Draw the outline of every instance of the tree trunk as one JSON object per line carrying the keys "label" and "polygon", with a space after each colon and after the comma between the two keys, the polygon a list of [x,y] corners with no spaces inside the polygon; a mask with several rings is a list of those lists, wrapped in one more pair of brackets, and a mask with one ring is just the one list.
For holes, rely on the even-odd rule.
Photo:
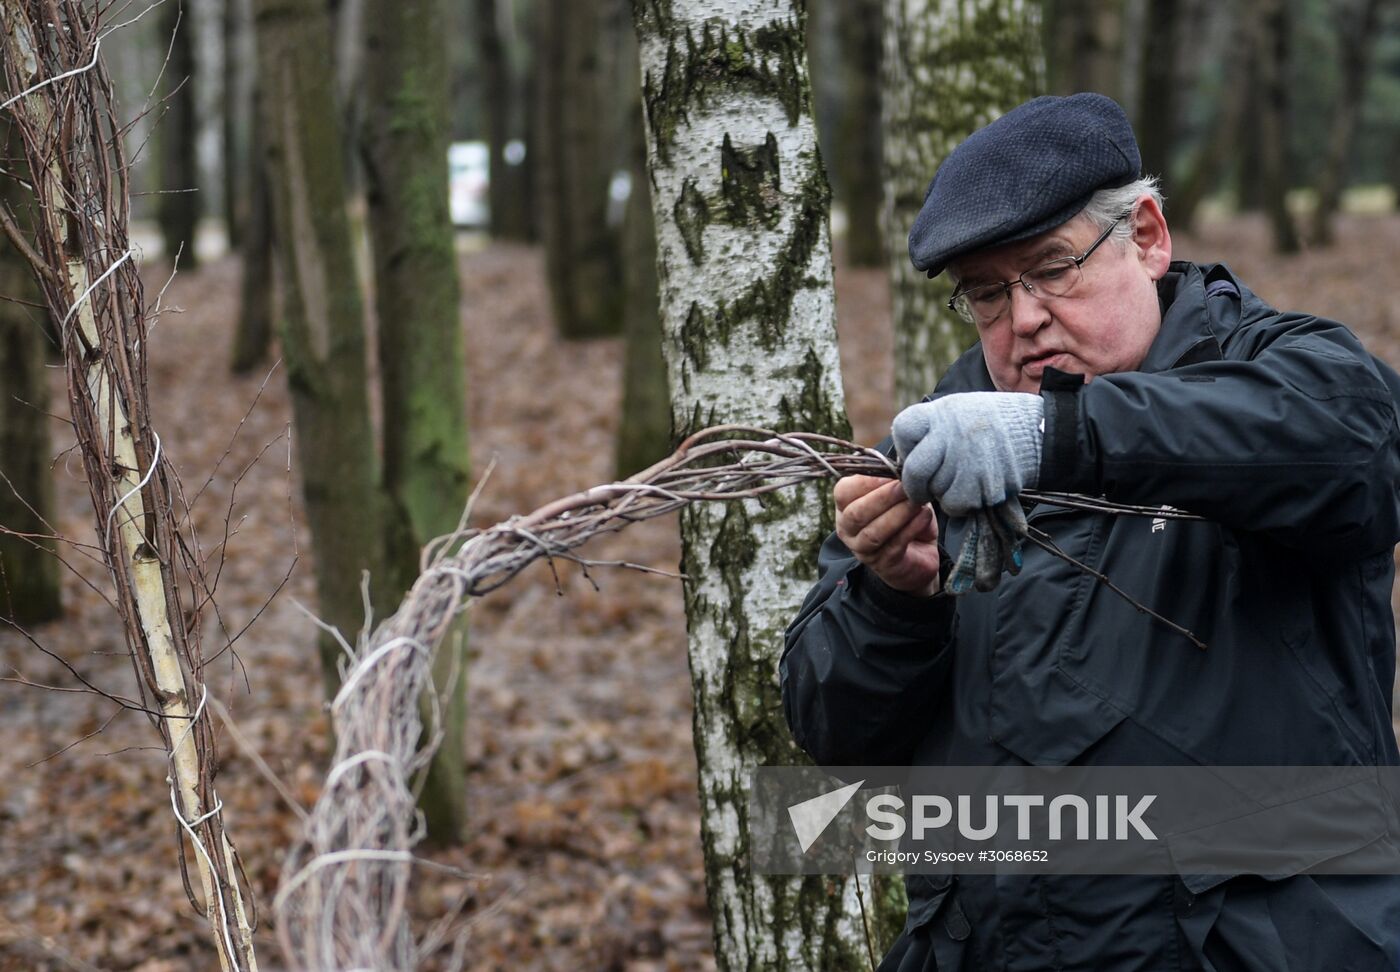
{"label": "tree trunk", "polygon": [[1085,91],[1098,92],[1122,101],[1124,97],[1121,66],[1124,54],[1124,0],[1048,0],[1042,4],[1044,26],[1048,93],[1064,95]]}
{"label": "tree trunk", "polygon": [[1289,75],[1291,27],[1287,0],[1257,0],[1258,17],[1261,27],[1259,35],[1260,47],[1254,61],[1259,110],[1257,121],[1260,180],[1264,203],[1273,231],[1275,250],[1281,253],[1291,253],[1299,250],[1299,239],[1286,203],[1287,193],[1291,182],[1289,104],[1287,81]]}
{"label": "tree trunk", "polygon": [[[430,540],[455,530],[469,491],[463,345],[459,317],[454,245],[446,189],[450,89],[446,41],[439,27],[445,15],[443,0],[369,0],[367,11],[364,158],[375,285],[383,409],[384,483],[390,505],[388,547],[396,597],[405,592],[419,573],[419,552]],[[442,701],[443,740],[435,755],[421,799],[431,841],[441,844],[459,842],[465,831],[465,627],[446,641],[436,689]]]}
{"label": "tree trunk", "polygon": [[1135,126],[1138,138],[1144,173],[1158,176],[1164,193],[1170,199],[1175,188],[1171,180],[1171,152],[1175,144],[1177,115],[1177,87],[1176,73],[1177,41],[1182,12],[1179,0],[1154,0],[1148,6],[1144,43],[1140,103]]}
{"label": "tree trunk", "polygon": [[948,366],[977,339],[975,329],[945,307],[953,287],[946,275],[930,281],[909,262],[907,236],[935,171],[952,149],[973,132],[1039,92],[1042,83],[1043,63],[1038,5],[1028,0],[887,0],[885,30],[885,167],[886,231],[891,264],[895,341],[896,401],[910,403],[929,393]]}
{"label": "tree trunk", "polygon": [[1311,227],[1311,243],[1329,246],[1333,241],[1333,218],[1339,206],[1341,192],[1345,185],[1352,154],[1355,133],[1368,78],[1379,16],[1380,0],[1357,0],[1336,15],[1338,33],[1342,85],[1332,116],[1325,163],[1319,182],[1317,204]]}
{"label": "tree trunk", "polygon": [[181,269],[190,269],[197,264],[196,233],[201,211],[197,155],[198,120],[195,99],[195,30],[189,5],[173,2],[164,6],[161,21],[161,38],[170,40],[169,60],[164,69],[165,114],[161,119],[158,134],[162,162],[158,220],[166,258],[173,261],[178,252]]}
{"label": "tree trunk", "polygon": [[1174,197],[1168,200],[1168,210],[1173,225],[1188,230],[1194,225],[1199,205],[1220,183],[1232,153],[1239,148],[1241,126],[1244,120],[1250,85],[1251,65],[1257,46],[1255,39],[1256,26],[1247,9],[1228,12],[1232,22],[1228,49],[1236,54],[1226,58],[1224,76],[1211,129],[1205,136]]}
{"label": "tree trunk", "polygon": [[883,38],[882,0],[842,0],[840,7],[840,33],[842,49],[843,102],[837,143],[840,199],[846,211],[846,259],[856,266],[878,266],[883,263],[885,250],[880,225],[882,200],[881,159],[881,101],[880,78]]}
{"label": "tree trunk", "polygon": [[566,338],[583,338],[620,333],[622,323],[622,294],[617,235],[608,225],[607,204],[615,135],[608,124],[605,58],[617,55],[602,50],[603,0],[538,0],[536,59],[539,106],[531,152],[536,155],[537,198],[553,314],[558,331]]}
{"label": "tree trunk", "polygon": [[223,69],[222,74],[222,160],[223,212],[228,245],[231,250],[239,250],[247,218],[248,132],[244,77],[246,18],[243,0],[222,0]]}
{"label": "tree trunk", "polygon": [[[231,363],[233,373],[246,373],[267,359],[276,318],[275,259],[272,201],[261,125],[253,125],[251,148],[246,163],[248,189],[245,212],[247,221],[241,245],[241,295]],[[262,118],[261,95],[255,93],[253,118]]]}
{"label": "tree trunk", "polygon": [[477,41],[483,81],[483,99],[482,112],[486,122],[490,154],[489,174],[490,231],[496,239],[527,240],[530,236],[525,169],[521,160],[508,161],[505,147],[513,139],[520,97],[518,80],[501,34],[497,0],[476,0]]}
{"label": "tree trunk", "polygon": [[[0,475],[0,613],[0,618],[22,625],[44,622],[61,616],[60,563],[50,542],[39,537],[53,532],[53,489],[50,469],[51,447],[48,433],[45,312],[17,301],[36,302],[40,296],[28,264],[9,241],[0,236],[0,295],[10,299],[0,300]],[[17,172],[0,183],[4,204],[13,214],[25,211]],[[5,156],[13,173],[21,153],[18,139],[11,134]]]}
{"label": "tree trunk", "polygon": [[[282,282],[281,342],[293,404],[296,441],[314,553],[321,617],[351,641],[365,620],[360,588],[362,572],[369,571],[373,604],[384,603],[385,578],[381,500],[368,406],[362,300],[346,209],[339,114],[335,108],[329,22],[324,0],[256,0],[269,180],[272,188],[275,243]],[[337,667],[340,652],[333,639],[321,636],[322,669],[329,695],[339,682]]]}
{"label": "tree trunk", "polygon": [[[646,164],[646,141],[640,99],[634,99],[632,142],[631,189],[623,224],[625,308],[625,355],[622,404],[616,448],[616,475],[623,479],[666,457],[673,449],[670,409],[671,399],[662,347],[664,337],[660,315],[656,262],[657,253],[650,184]],[[636,68],[637,55],[634,41],[628,56]]]}
{"label": "tree trunk", "polygon": [[[729,4],[722,19],[705,0],[635,1],[658,248],[658,270],[673,421],[680,433],[713,423],[734,422],[843,435],[847,429],[835,337],[827,189],[817,149],[805,63],[802,2]],[[757,765],[805,762],[783,722],[777,671],[782,632],[815,575],[815,550],[832,523],[829,489],[806,484],[784,499],[689,507],[682,516],[683,562],[708,898],[714,918],[716,959],[721,970],[867,969],[874,950],[864,931],[854,878],[776,878],[753,874],[748,863],[747,797],[750,771]]]}

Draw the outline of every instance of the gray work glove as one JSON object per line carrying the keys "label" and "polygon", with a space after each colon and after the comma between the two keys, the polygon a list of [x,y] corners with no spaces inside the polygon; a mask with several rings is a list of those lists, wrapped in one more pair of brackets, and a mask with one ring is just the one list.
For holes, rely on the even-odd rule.
{"label": "gray work glove", "polygon": [[1016,498],[1022,490],[1036,486],[1041,458],[1043,403],[1041,396],[1021,393],[976,392],[954,394],[907,408],[896,417],[892,430],[897,453],[902,463],[902,480],[906,494],[915,502],[936,502],[948,515],[972,517],[973,522],[947,584],[948,592],[959,595],[971,587],[986,591],[995,587],[1003,570],[1020,571],[1020,542],[1026,531],[1025,517]]}

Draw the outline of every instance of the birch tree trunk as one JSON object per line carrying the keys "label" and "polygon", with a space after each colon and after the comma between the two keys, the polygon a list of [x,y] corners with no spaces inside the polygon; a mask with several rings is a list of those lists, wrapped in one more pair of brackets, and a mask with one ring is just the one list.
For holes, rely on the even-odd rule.
{"label": "birch tree trunk", "polygon": [[[331,32],[324,0],[255,0],[268,169],[273,201],[275,245],[283,283],[281,338],[293,406],[295,437],[312,540],[321,617],[351,641],[365,620],[360,578],[369,571],[374,603],[382,603],[385,577],[378,469],[369,416],[362,301],[347,214],[340,125],[333,92],[334,72],[330,47]],[[321,637],[322,673],[331,698],[339,681],[337,665],[341,653],[333,638]]]}
{"label": "birch tree trunk", "polygon": [[[432,539],[455,530],[469,491],[463,343],[459,320],[455,252],[447,198],[449,86],[443,0],[367,0],[366,22],[364,159],[374,268],[383,409],[384,483],[389,505],[387,550],[396,595],[406,591],[419,572],[419,550]],[[442,702],[442,742],[436,751],[420,801],[432,842],[443,844],[460,842],[466,827],[464,738],[466,715],[464,622],[440,650],[434,685]]]}
{"label": "birch tree trunk", "polygon": [[[828,190],[817,147],[805,60],[802,4],[699,0],[635,0],[633,6],[640,43],[665,352],[677,433],[729,421],[842,435],[847,429],[835,337]],[[723,970],[866,969],[874,949],[866,939],[853,878],[766,878],[750,870],[747,821],[749,776],[754,766],[805,762],[783,721],[777,673],[783,631],[815,576],[816,548],[832,526],[829,490],[805,485],[780,498],[687,508],[681,524],[705,866],[718,965]]]}
{"label": "birch tree trunk", "polygon": [[884,140],[886,231],[891,268],[895,345],[896,398],[901,405],[923,398],[957,357],[976,341],[975,329],[945,307],[953,288],[946,275],[930,281],[909,262],[907,236],[933,175],[944,159],[966,136],[1041,91],[1044,71],[1038,3],[1033,0],[887,0],[885,11]]}

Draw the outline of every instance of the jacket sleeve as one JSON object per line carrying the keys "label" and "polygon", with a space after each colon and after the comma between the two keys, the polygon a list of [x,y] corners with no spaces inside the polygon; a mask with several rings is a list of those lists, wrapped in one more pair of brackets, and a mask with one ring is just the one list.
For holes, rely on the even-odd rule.
{"label": "jacket sleeve", "polygon": [[929,702],[946,678],[951,662],[951,644],[955,622],[955,599],[947,597],[918,598],[890,589],[856,560],[834,534],[826,540],[819,556],[820,577],[787,631],[780,669],[784,712],[797,743],[821,765],[895,765],[905,763],[911,750],[927,731]]}
{"label": "jacket sleeve", "polygon": [[1366,554],[1390,548],[1400,539],[1400,444],[1394,400],[1373,359],[1347,329],[1332,321],[1299,315],[1280,315],[1242,327],[1225,350],[1225,357],[1157,373],[1132,372],[1101,376],[1081,387],[1045,382],[1046,426],[1040,488],[1101,495],[1118,502],[1178,507],[1234,528],[1263,533],[1288,546],[1320,553]]}

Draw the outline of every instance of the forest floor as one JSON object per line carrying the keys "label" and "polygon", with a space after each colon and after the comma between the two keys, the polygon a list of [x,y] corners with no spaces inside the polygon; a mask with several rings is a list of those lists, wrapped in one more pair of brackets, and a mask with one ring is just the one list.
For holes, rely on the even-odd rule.
{"label": "forest floor", "polygon": [[[422,872],[416,907],[429,917],[465,898],[467,969],[644,971],[713,969],[700,846],[682,598],[678,581],[626,570],[596,574],[600,590],[565,570],[558,591],[548,568],[539,565],[474,606],[471,619],[469,766],[472,836],[465,846],[433,855],[468,872],[467,879]],[[8,630],[0,636],[0,734],[0,969],[178,972],[216,968],[204,925],[184,901],[162,756],[152,726],[98,696],[19,685],[12,676],[70,689],[77,684],[58,662]],[[170,282],[151,344],[150,382],[157,427],[189,494],[207,483],[192,518],[208,550],[233,526],[218,591],[221,617],[206,621],[208,651],[258,615],[236,649],[210,665],[211,679],[241,732],[304,807],[314,802],[329,754],[313,627],[298,605],[314,609],[309,543],[287,439],[291,410],[282,369],[236,378],[225,367],[239,292],[237,262],[225,257]],[[565,344],[551,330],[538,251],[464,239],[461,267],[474,470],[495,466],[474,513],[475,525],[488,525],[573,491],[613,479],[612,445],[619,407],[622,348],[618,340]],[[1400,215],[1343,220],[1336,249],[1282,259],[1269,253],[1263,221],[1231,219],[1176,242],[1179,257],[1227,261],[1269,301],[1347,320],[1379,354],[1400,365],[1400,306],[1381,262],[1400,250]],[[894,410],[885,272],[839,267],[836,281],[847,402],[858,439],[881,438]],[[266,920],[258,936],[264,970],[281,967],[266,919],[284,851],[296,835],[298,819],[228,732],[222,734],[218,792]],[[34,640],[111,693],[132,694],[133,676],[111,608],[71,573],[65,585],[67,618],[31,631]],[[680,557],[674,521],[658,519],[599,542],[593,552],[674,570]],[[76,539],[94,535],[80,461],[64,452],[56,462],[59,530]],[[109,583],[100,567],[72,551],[67,558],[100,591]],[[66,424],[54,422],[55,454],[68,447]],[[166,279],[154,266],[146,279],[152,300]],[[56,370],[52,410],[66,410]],[[290,582],[264,611],[264,603],[290,569]]]}

